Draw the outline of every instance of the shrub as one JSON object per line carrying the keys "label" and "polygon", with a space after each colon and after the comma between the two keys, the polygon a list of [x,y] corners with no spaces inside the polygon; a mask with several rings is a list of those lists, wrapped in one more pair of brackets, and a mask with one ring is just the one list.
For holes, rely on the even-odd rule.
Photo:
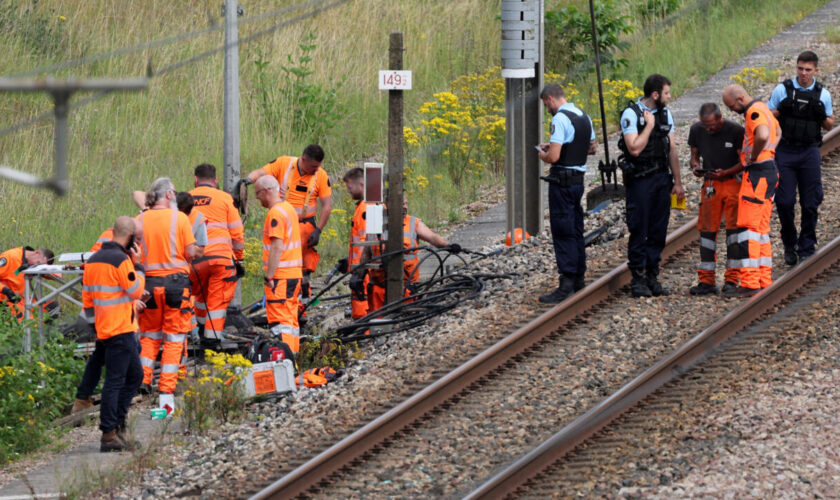
{"label": "shrub", "polygon": [[729,77],[732,82],[740,85],[752,96],[756,98],[763,84],[772,83],[777,83],[781,74],[781,70],[777,69],[772,70],[765,67],[746,67],[738,73]]}
{"label": "shrub", "polygon": [[50,442],[53,435],[49,431],[52,421],[61,416],[64,409],[75,398],[75,388],[85,364],[74,357],[74,344],[51,331],[43,348],[37,347],[30,353],[22,352],[25,324],[37,332],[37,326],[32,323],[21,323],[12,318],[6,306],[0,303],[0,464],[12,461],[24,453],[32,451]]}
{"label": "shrub", "polygon": [[252,364],[240,354],[233,355],[206,350],[205,356],[208,366],[201,368],[198,377],[188,376],[184,384],[185,389],[182,407],[176,411],[176,415],[183,420],[184,425],[187,430],[201,433],[220,424],[237,421],[244,415],[247,398],[241,381],[245,372]]}

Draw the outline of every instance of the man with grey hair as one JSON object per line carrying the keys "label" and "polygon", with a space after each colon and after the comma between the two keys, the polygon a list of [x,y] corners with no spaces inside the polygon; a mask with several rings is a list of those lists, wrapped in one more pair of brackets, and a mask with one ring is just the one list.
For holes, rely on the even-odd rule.
{"label": "man with grey hair", "polygon": [[174,409],[173,393],[176,387],[184,340],[191,330],[192,309],[190,297],[189,262],[201,255],[189,221],[186,215],[177,209],[175,188],[169,178],[159,178],[152,185],[147,193],[147,209],[138,216],[138,235],[141,251],[141,260],[146,272],[146,289],[150,294],[147,305],[139,317],[141,352],[141,362],[144,374],[142,389],[150,393],[155,361],[162,342],[161,371],[159,380],[160,406],[170,411]]}
{"label": "man with grey hair", "polygon": [[716,265],[716,239],[723,216],[725,218],[726,230],[727,265],[722,292],[727,295],[732,293],[739,287],[740,279],[737,233],[738,194],[740,189],[740,175],[728,175],[712,180],[712,172],[719,172],[740,163],[739,156],[744,135],[744,127],[723,117],[719,106],[714,103],[704,103],[699,110],[699,121],[691,126],[688,139],[691,153],[690,164],[693,174],[704,179],[701,189],[698,219],[698,230],[700,234],[700,262],[698,268],[698,285],[691,287],[689,291],[692,295],[703,295],[717,293],[715,269]]}

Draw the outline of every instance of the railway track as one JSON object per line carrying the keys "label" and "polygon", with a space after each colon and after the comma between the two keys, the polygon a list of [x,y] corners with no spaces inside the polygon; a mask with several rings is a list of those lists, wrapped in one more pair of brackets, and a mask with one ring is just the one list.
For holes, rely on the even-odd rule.
{"label": "railway track", "polygon": [[[462,423],[485,418],[495,399],[504,398],[523,376],[528,380],[528,370],[553,369],[556,373],[541,386],[535,390],[538,395],[554,389],[561,398],[551,403],[562,406],[563,395],[571,394],[563,383],[573,381],[574,373],[558,370],[557,357],[574,368],[576,362],[592,362],[598,351],[621,352],[628,338],[593,340],[587,333],[628,307],[615,301],[616,294],[631,281],[629,269],[623,264],[595,281],[571,299],[549,310],[427,387],[373,419],[358,430],[292,470],[254,495],[253,498],[288,498],[296,496],[354,495],[368,490],[369,483],[345,479],[356,471],[364,478],[366,463],[380,459],[403,465],[387,466],[380,461],[366,472],[397,469],[401,466],[415,466],[413,461],[398,458],[400,453],[417,446],[417,439],[443,447],[438,431],[445,429],[463,434],[472,431]],[[662,352],[645,346],[627,347],[628,355],[638,361],[625,368],[630,372],[607,374],[601,379],[583,381],[573,387],[583,387],[590,392],[563,408],[547,424],[559,428],[587,407],[591,407],[613,391],[632,392],[623,384],[672,349],[679,353],[683,342],[701,345],[706,351],[690,354],[700,360],[732,334],[710,334],[706,328],[701,334],[713,339],[710,343],[679,332],[661,340]],[[509,450],[501,446],[492,459],[483,461],[474,474],[486,474],[488,467],[500,471],[473,493],[479,497],[517,490],[523,480],[535,475],[554,459],[542,458],[542,449],[549,448],[562,455],[587,438],[579,427],[567,428],[562,440],[566,449],[543,443],[530,453],[517,453],[521,446]],[[839,257],[826,248],[775,285],[744,305],[759,314],[784,300],[794,279],[809,280],[813,274],[831,266]],[[682,254],[697,241],[696,219],[687,223],[669,236],[663,258],[676,259],[679,269],[689,269],[693,280],[693,257]],[[632,381],[652,392],[661,385],[664,376],[650,368]],[[435,486],[428,490],[410,491],[406,494],[444,495],[463,490],[463,485],[454,484],[448,489]],[[531,411],[545,411],[549,406],[524,399],[508,404]],[[664,372],[683,372],[688,361],[674,358],[663,368]],[[530,442],[535,435],[544,435],[546,429],[526,429],[514,439]],[[611,408],[616,405],[616,416],[631,406],[627,399],[617,404],[615,395],[607,399]],[[838,148],[838,133],[826,137],[823,154]],[[729,310],[729,305],[722,311],[706,310],[706,326]],[[646,318],[649,322],[665,321],[677,326],[682,319],[676,314],[670,317]],[[569,425],[581,426],[580,419],[591,420],[593,409]],[[608,419],[592,425],[590,435],[609,423]],[[462,411],[461,417],[447,420],[449,412]],[[603,408],[596,415],[604,419],[606,414]],[[645,397],[636,394],[634,404]],[[514,464],[499,469],[506,461]],[[443,453],[459,453],[454,448]]]}

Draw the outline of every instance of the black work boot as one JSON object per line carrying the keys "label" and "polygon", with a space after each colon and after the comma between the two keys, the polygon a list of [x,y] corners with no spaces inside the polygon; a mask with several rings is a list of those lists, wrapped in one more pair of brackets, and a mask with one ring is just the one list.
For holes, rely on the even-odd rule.
{"label": "black work boot", "polygon": [[659,271],[659,269],[648,268],[646,272],[646,281],[649,288],[653,296],[657,297],[660,296],[665,296],[669,295],[669,291],[661,286],[657,278]]}
{"label": "black work boot", "polygon": [[584,288],[585,286],[585,279],[583,274],[579,274],[581,275],[577,275],[574,279],[574,291],[576,292]]}
{"label": "black work boot", "polygon": [[117,436],[116,428],[112,430],[107,432],[103,432],[101,439],[100,446],[100,452],[120,452],[124,450],[124,444]]}
{"label": "black work boot", "polygon": [[709,284],[704,282],[701,282],[694,286],[689,289],[689,293],[692,295],[697,295],[718,294],[718,288],[714,285]]}
{"label": "black work boot", "polygon": [[652,297],[652,292],[648,286],[645,276],[642,270],[631,269],[632,279],[630,286],[632,297]]}
{"label": "black work boot", "polygon": [[539,303],[556,304],[561,302],[574,293],[574,280],[564,275],[559,278],[559,287],[550,293],[539,297]]}
{"label": "black work boot", "polygon": [[784,260],[786,265],[791,266],[796,265],[799,259],[795,247],[785,247],[784,252]]}

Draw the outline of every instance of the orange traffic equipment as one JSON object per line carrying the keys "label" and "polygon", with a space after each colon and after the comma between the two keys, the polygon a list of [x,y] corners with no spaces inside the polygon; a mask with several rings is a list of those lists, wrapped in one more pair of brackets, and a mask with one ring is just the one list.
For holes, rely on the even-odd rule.
{"label": "orange traffic equipment", "polygon": [[511,246],[514,244],[518,244],[526,239],[530,238],[530,234],[526,231],[521,228],[516,228],[513,232],[513,239],[511,236],[511,232],[508,232],[506,236],[506,246]]}

